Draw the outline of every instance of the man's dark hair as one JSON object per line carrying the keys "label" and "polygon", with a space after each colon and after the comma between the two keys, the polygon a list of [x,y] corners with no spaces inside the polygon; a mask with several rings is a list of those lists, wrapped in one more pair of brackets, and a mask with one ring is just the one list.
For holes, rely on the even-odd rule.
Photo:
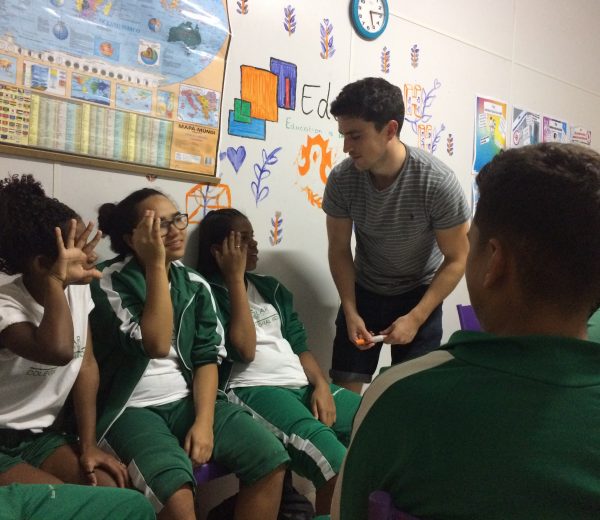
{"label": "man's dark hair", "polygon": [[331,114],[335,117],[342,116],[356,118],[369,122],[373,122],[376,130],[380,132],[389,121],[394,120],[398,122],[397,136],[399,136],[404,120],[405,108],[401,89],[381,78],[368,77],[346,85],[332,103],[330,109]]}
{"label": "man's dark hair", "polygon": [[231,231],[234,219],[241,217],[245,219],[247,218],[243,213],[233,208],[226,208],[208,212],[200,223],[198,230],[198,258],[197,269],[200,273],[208,275],[220,272],[219,266],[211,252],[211,246],[217,244],[221,244]]}
{"label": "man's dark hair", "polygon": [[60,227],[65,238],[69,221],[79,218],[76,212],[58,200],[46,196],[41,184],[30,175],[14,175],[0,181],[0,271],[10,275],[24,272],[28,262],[37,256],[42,255],[53,261],[58,257],[58,251],[56,241],[55,228]]}
{"label": "man's dark hair", "polygon": [[105,203],[99,208],[98,215],[98,225],[104,236],[109,236],[112,250],[118,254],[123,256],[133,252],[124,239],[125,235],[130,234],[136,226],[140,218],[137,209],[138,204],[150,197],[158,195],[165,196],[162,192],[149,188],[143,188],[132,193],[117,204],[111,203]]}
{"label": "man's dark hair", "polygon": [[588,147],[570,144],[546,143],[503,151],[483,168],[476,178],[480,194],[474,219],[480,234],[480,245],[493,237],[499,237],[515,253],[519,280],[526,294],[533,301],[554,301],[569,309],[583,305],[597,306],[600,301],[600,155]]}

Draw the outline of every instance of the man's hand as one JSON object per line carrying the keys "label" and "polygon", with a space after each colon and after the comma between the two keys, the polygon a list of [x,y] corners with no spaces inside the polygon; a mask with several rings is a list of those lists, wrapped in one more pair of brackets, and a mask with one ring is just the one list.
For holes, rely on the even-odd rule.
{"label": "man's hand", "polygon": [[395,344],[404,345],[412,342],[422,324],[409,313],[396,319],[391,326],[380,332],[386,336],[384,341],[389,344]]}
{"label": "man's hand", "polygon": [[372,334],[368,331],[362,318],[357,314],[346,316],[347,329],[350,340],[354,342],[358,349],[363,350],[367,350],[375,346],[375,343],[371,340]]}

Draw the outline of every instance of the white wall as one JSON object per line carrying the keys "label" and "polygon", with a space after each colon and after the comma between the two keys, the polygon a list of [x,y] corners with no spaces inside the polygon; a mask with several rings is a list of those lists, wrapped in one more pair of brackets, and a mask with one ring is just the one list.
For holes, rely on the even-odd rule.
{"label": "white wall", "polygon": [[[348,12],[349,0],[304,0],[293,5],[291,0],[248,0],[248,15],[237,14],[236,0],[228,1],[233,36],[229,52],[223,99],[220,152],[246,150],[246,158],[237,172],[227,157],[219,162],[219,175],[231,191],[232,205],[244,211],[253,222],[260,249],[259,271],[274,273],[295,293],[297,306],[309,332],[310,341],[323,368],[328,370],[334,318],[339,301],[327,267],[324,213],[310,203],[307,189],[320,196],[324,187],[317,170],[322,161],[320,148],[311,149],[309,172],[301,176],[297,168],[305,162],[301,150],[309,138],[321,134],[334,164],[343,158],[342,147],[335,124],[324,109],[346,82],[369,75],[380,75],[399,85],[417,83],[431,89],[436,78],[440,83],[431,111],[434,127],[446,126],[435,154],[454,169],[466,193],[470,198],[474,106],[477,93],[497,98],[509,103],[543,112],[589,128],[593,133],[593,147],[600,148],[600,72],[594,55],[600,44],[596,23],[600,18],[600,3],[593,0],[560,1],[556,0],[472,0],[403,2],[390,0],[391,18],[386,32],[375,42],[362,41],[351,29]],[[0,173],[34,173],[49,192],[91,220],[99,203],[118,200],[135,189],[150,186],[166,191],[182,208],[186,208],[186,193],[194,187],[194,183],[164,179],[152,183],[143,176],[2,156]],[[245,139],[227,134],[227,117],[236,97],[240,97],[240,65],[269,69],[270,57],[294,63],[299,68],[295,110],[279,110],[279,122],[267,122],[266,140]],[[257,204],[251,188],[255,164],[261,162],[263,149],[269,152],[281,146],[269,177],[263,181],[270,194]],[[469,301],[463,281],[445,303],[444,338],[459,326],[454,305]],[[320,58],[319,28],[326,18],[333,26],[335,54],[328,60]],[[273,247],[268,240],[276,212],[283,218],[283,240]],[[290,35],[283,30],[283,11],[289,4],[296,9],[296,31]],[[390,73],[381,72],[381,54],[385,46],[390,52]],[[416,137],[407,124],[401,135],[406,144],[416,145]],[[410,50],[416,44],[419,49],[419,66],[411,67]],[[454,153],[450,156],[445,148],[448,132],[454,135]],[[194,265],[194,232],[186,260]],[[103,257],[109,255],[107,243],[99,247]]]}

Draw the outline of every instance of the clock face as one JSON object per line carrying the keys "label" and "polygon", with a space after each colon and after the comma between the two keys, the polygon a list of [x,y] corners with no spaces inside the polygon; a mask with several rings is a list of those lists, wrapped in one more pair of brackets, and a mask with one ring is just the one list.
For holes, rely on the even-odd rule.
{"label": "clock face", "polygon": [[373,39],[382,34],[387,24],[389,16],[388,6],[386,0],[353,0],[352,5],[352,17],[355,28],[362,37],[369,39]]}

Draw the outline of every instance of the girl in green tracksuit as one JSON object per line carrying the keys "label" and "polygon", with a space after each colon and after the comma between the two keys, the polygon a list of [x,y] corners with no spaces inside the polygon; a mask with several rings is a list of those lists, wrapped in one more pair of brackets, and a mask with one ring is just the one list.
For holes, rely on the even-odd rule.
{"label": "girl in green tracksuit", "polygon": [[317,515],[329,512],[333,489],[349,440],[353,418],[360,401],[360,395],[328,383],[306,344],[306,332],[293,307],[292,295],[276,278],[250,273],[257,267],[258,251],[251,223],[243,214],[233,208],[209,212],[202,221],[199,231],[199,270],[210,281],[226,331],[225,344],[230,360],[221,366],[222,385],[226,388],[230,399],[247,409],[283,442],[291,458],[290,468],[312,481],[317,490],[316,499]]}
{"label": "girl in green tracksuit", "polygon": [[253,420],[250,415],[217,392],[217,367],[223,334],[209,285],[201,276],[181,263],[186,243],[187,215],[179,212],[169,199],[156,190],[142,188],[116,204],[104,204],[99,210],[99,226],[105,235],[109,235],[112,248],[119,256],[99,265],[103,277],[92,285],[92,293],[96,306],[91,321],[101,378],[98,427],[103,446],[115,452],[127,465],[132,482],[152,501],[159,519],[174,518],[181,520],[194,519],[192,466],[213,459],[237,474],[241,482],[241,490],[236,503],[235,518],[275,519],[280,501],[284,467],[290,458],[275,437]]}

